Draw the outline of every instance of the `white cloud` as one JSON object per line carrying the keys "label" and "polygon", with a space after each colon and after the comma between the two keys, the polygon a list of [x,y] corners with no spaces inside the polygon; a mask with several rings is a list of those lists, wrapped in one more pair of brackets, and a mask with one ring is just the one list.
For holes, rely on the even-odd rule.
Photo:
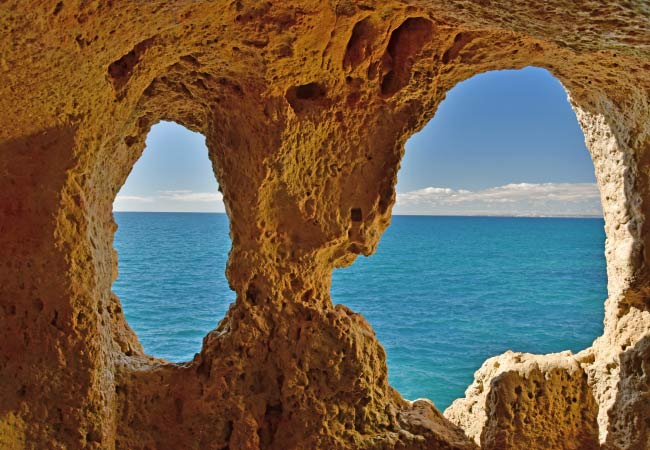
{"label": "white cloud", "polygon": [[519,215],[542,216],[548,215],[571,216],[597,216],[602,215],[599,192],[596,183],[516,183],[475,191],[430,187],[414,191],[397,194],[397,200],[393,212],[397,214],[483,215]]}
{"label": "white cloud", "polygon": [[194,192],[190,190],[172,190],[170,191],[159,191],[159,198],[167,200],[187,202],[209,202],[222,201],[222,194],[218,192]]}
{"label": "white cloud", "polygon": [[195,192],[191,190],[167,190],[165,191],[159,191],[154,195],[147,196],[135,195],[124,195],[118,194],[114,202],[113,207],[114,211],[147,211],[152,212],[156,211],[165,212],[225,212],[222,194],[218,192]]}
{"label": "white cloud", "polygon": [[151,197],[142,196],[124,195],[119,195],[119,193],[115,199],[115,202],[153,202],[155,198]]}
{"label": "white cloud", "polygon": [[[396,204],[393,210],[393,214],[452,215],[499,215],[522,216],[601,216],[602,212],[598,188],[595,183],[516,183],[475,191],[437,187],[429,187],[409,192],[398,193]],[[222,194],[217,192],[195,192],[191,190],[159,191],[156,196],[118,195],[114,204],[114,209],[125,211],[191,211],[224,212]]]}

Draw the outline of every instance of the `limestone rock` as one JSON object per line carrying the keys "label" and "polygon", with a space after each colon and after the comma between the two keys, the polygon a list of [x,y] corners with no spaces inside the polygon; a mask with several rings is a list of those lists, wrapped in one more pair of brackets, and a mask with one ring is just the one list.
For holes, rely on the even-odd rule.
{"label": "limestone rock", "polygon": [[446,416],[459,426],[483,448],[488,449],[524,448],[532,450],[554,448],[577,449],[599,448],[597,416],[598,408],[579,358],[568,352],[546,355],[532,355],[510,352],[488,359],[476,373],[474,383],[466,390],[466,397],[455,401],[445,412]]}
{"label": "limestone rock", "polygon": [[[1,448],[56,449],[313,449],[474,448],[475,443],[425,401],[409,403],[388,385],[385,353],[363,317],[332,302],[329,292],[332,269],[351,264],[358,255],[371,255],[389,222],[403,143],[432,117],[447,91],[459,82],[481,72],[533,65],[549,69],[567,89],[594,160],[606,221],[609,287],[604,334],[585,355],[523,356],[505,372],[489,364],[478,375],[486,395],[470,393],[448,415],[487,446],[553,443],[557,449],[596,444],[616,448],[648,448],[647,368],[650,319],[647,215],[650,210],[650,12],[645,2],[484,0],[342,1],[138,1],[13,0],[0,2],[0,373],[0,444]],[[111,291],[118,262],[112,243],[115,226],[111,212],[113,199],[142,152],[149,127],[164,118],[204,134],[230,219],[232,243],[226,276],[238,297],[218,326],[205,337],[201,353],[183,365],[146,357]]]}

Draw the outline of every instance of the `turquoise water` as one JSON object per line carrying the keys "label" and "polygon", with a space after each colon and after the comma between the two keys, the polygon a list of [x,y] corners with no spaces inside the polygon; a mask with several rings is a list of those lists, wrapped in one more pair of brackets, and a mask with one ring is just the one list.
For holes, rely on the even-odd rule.
{"label": "turquoise water", "polygon": [[[407,398],[430,397],[442,410],[462,394],[483,360],[508,349],[537,353],[585,349],[602,331],[603,305],[606,295],[603,219],[448,217],[396,216],[383,236],[376,254],[369,258],[360,257],[351,267],[334,271],[331,299],[365,315],[387,352],[390,382]],[[120,275],[112,287],[122,301],[124,312],[148,353],[174,361],[190,360],[200,349],[202,338],[223,316],[236,295],[229,289],[224,274],[229,244],[227,216],[220,214],[162,213],[114,213],[119,227],[114,244],[119,256]]]}

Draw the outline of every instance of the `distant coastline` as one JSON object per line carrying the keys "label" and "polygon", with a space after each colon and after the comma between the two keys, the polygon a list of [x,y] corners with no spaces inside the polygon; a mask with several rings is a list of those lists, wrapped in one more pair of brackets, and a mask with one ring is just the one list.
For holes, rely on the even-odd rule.
{"label": "distant coastline", "polygon": [[560,218],[575,219],[584,218],[603,219],[603,215],[579,215],[573,214],[559,215],[561,214],[553,215],[554,214],[546,215],[524,214],[519,215],[505,214],[415,214],[402,213],[398,214],[393,214],[393,216],[429,217],[459,217],[496,218]]}

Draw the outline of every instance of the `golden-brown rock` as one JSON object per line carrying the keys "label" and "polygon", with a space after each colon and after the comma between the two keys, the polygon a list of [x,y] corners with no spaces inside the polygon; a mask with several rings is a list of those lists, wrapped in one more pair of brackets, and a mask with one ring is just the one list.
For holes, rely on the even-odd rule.
{"label": "golden-brown rock", "polygon": [[[533,357],[492,378],[479,378],[492,394],[466,400],[477,406],[462,416],[448,415],[488,448],[542,447],[548,441],[556,448],[649,448],[647,374],[650,320],[647,212],[650,208],[650,12],[645,2],[456,0],[372,1],[135,1],[0,1],[0,386],[0,447],[5,448],[233,449],[475,448],[474,442],[426,401],[407,402],[388,385],[385,353],[363,317],[330,301],[329,287],[332,268],[350,264],[358,254],[371,255],[390,220],[396,176],[406,139],[431,119],[444,94],[458,82],[480,72],[533,65],[549,69],[567,88],[594,160],[606,219],[609,288],[604,333],[582,359],[569,355]],[[141,153],[151,124],[170,119],[204,134],[231,222],[232,247],[226,275],[238,298],[216,329],[206,336],[201,352],[187,364],[172,364],[145,356],[111,289],[118,259],[113,249],[112,201]],[[549,411],[559,411],[555,421],[570,419],[568,427],[555,429]],[[534,387],[544,392],[544,404],[526,397]]]}
{"label": "golden-brown rock", "polygon": [[444,413],[449,419],[462,426],[466,433],[485,449],[519,448],[534,449],[550,448],[579,449],[599,448],[597,416],[598,409],[585,372],[581,366],[581,361],[588,360],[590,355],[574,356],[569,352],[547,355],[535,355],[509,352],[487,360],[475,375],[475,382],[467,389],[466,397],[455,401]]}

